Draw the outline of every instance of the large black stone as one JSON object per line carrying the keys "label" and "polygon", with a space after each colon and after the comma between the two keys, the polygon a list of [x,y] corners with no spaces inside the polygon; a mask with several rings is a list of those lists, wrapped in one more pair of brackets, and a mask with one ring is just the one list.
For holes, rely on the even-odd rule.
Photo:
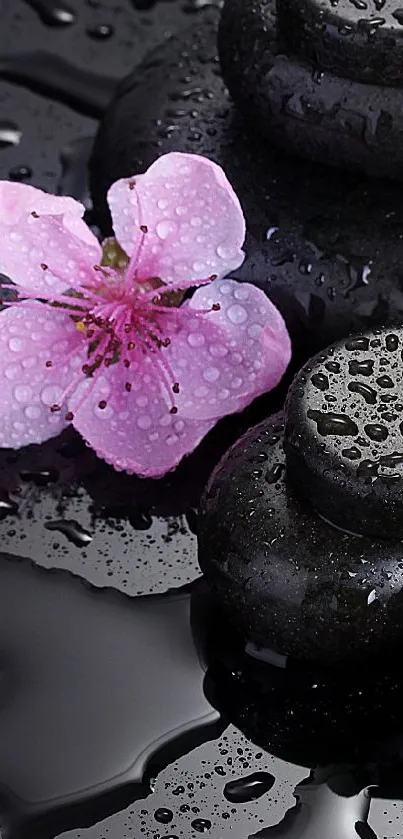
{"label": "large black stone", "polygon": [[[345,47],[350,41],[346,36],[336,39],[336,47],[327,53],[326,22],[320,23],[326,32],[313,30],[316,38],[310,49],[315,52],[316,39],[321,44],[320,56],[314,61],[291,54],[296,48],[307,43],[299,30],[306,32],[303,19],[298,24],[291,21],[288,29],[293,35],[291,45],[284,41],[277,20],[275,0],[226,0],[220,26],[219,49],[223,76],[235,101],[247,118],[267,140],[304,157],[372,175],[403,179],[403,153],[401,141],[403,126],[403,92],[399,87],[379,85],[379,75],[362,80],[363,68],[378,66],[372,56],[373,41],[366,33],[352,37],[346,59],[338,41]],[[330,64],[336,63],[333,53],[339,48],[338,63],[344,65],[346,72],[340,75],[329,70],[329,65],[321,63],[322,53],[326,55]],[[388,40],[386,36],[377,60],[382,68],[386,68],[383,50],[388,49]],[[392,75],[397,61],[392,55]],[[279,5],[283,18],[288,13]]]}
{"label": "large black stone", "polygon": [[403,648],[403,518],[402,514],[403,438],[398,414],[403,408],[399,402],[403,329],[391,335],[386,332],[362,336],[335,347],[306,365],[295,379],[286,408],[285,435],[282,416],[265,421],[240,439],[218,465],[206,489],[199,525],[199,563],[228,614],[251,643],[297,658],[329,662],[366,661],[373,656],[392,655]]}
{"label": "large black stone", "polygon": [[400,0],[374,0],[373,4],[362,0],[298,0],[281,0],[277,5],[279,31],[289,53],[306,59],[322,70],[357,81],[382,85],[402,86],[403,77],[403,12]]}
{"label": "large black stone", "polygon": [[216,52],[217,11],[208,10],[184,33],[170,40],[153,52],[147,61],[123,82],[102,123],[95,144],[91,165],[92,190],[98,214],[106,231],[109,223],[105,201],[107,189],[115,179],[145,170],[159,154],[175,150],[204,154],[222,165],[242,202],[247,222],[246,261],[234,276],[255,283],[267,292],[285,316],[293,341],[295,357],[305,359],[330,342],[380,323],[401,320],[403,313],[403,295],[401,289],[403,278],[403,209],[400,187],[384,182],[375,182],[292,158],[275,149],[269,141],[258,141],[232,105],[220,74]]}

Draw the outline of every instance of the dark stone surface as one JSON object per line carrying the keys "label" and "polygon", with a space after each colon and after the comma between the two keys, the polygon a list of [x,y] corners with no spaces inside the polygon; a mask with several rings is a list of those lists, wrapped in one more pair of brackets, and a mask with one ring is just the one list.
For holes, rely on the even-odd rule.
{"label": "dark stone surface", "polygon": [[184,33],[163,45],[151,54],[149,60],[123,82],[102,123],[95,144],[91,165],[92,192],[104,229],[109,226],[104,202],[107,189],[115,179],[145,170],[159,154],[174,150],[204,154],[222,165],[240,198],[247,221],[246,260],[235,276],[260,286],[268,293],[284,315],[293,340],[295,360],[304,360],[324,346],[353,332],[360,332],[374,325],[403,319],[403,238],[403,207],[400,187],[389,182],[369,180],[281,154],[269,141],[259,142],[231,104],[217,64],[216,45],[217,13],[211,9],[200,13],[197,21]]}
{"label": "dark stone surface", "polygon": [[353,80],[383,85],[401,86],[403,78],[403,11],[400,0],[340,0],[281,0],[277,6],[281,36],[291,54],[304,58],[319,68]]}
{"label": "dark stone surface", "polygon": [[297,499],[287,481],[282,440],[284,431],[281,415],[262,423],[239,440],[218,466],[208,484],[199,521],[199,561],[208,581],[217,593],[227,613],[252,643],[293,657],[330,663],[356,661],[365,662],[379,655],[392,655],[403,647],[403,570],[401,542],[370,539],[341,531],[324,521],[307,505]]}
{"label": "dark stone surface", "polygon": [[302,495],[323,516],[344,529],[385,539],[401,540],[403,536],[403,390],[402,386],[403,370],[402,354],[403,329],[392,332],[384,331],[354,338],[334,346],[308,363],[296,377],[288,394],[285,445],[287,460],[287,472],[297,494]]}
{"label": "dark stone surface", "polygon": [[[301,59],[287,57],[287,48],[281,37],[277,39],[274,0],[226,0],[221,21],[219,43],[221,63],[224,78],[236,103],[266,139],[304,157],[372,175],[403,179],[403,153],[400,139],[403,128],[403,91],[396,87],[384,87],[343,78]],[[360,60],[366,64],[371,60],[368,54]]]}

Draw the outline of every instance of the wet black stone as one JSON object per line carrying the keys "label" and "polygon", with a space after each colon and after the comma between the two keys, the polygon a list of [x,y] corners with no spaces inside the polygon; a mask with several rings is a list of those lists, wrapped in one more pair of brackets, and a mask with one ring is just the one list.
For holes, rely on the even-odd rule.
{"label": "wet black stone", "polygon": [[[263,136],[299,155],[372,175],[403,178],[403,151],[398,139],[403,127],[403,91],[397,86],[379,87],[380,80],[400,84],[402,77],[400,51],[403,45],[403,30],[391,16],[388,27],[373,26],[373,34],[364,26],[355,26],[348,32],[328,25],[329,19],[335,18],[335,11],[323,12],[323,20],[305,28],[303,19],[310,6],[316,6],[315,0],[308,0],[301,6],[298,0],[279,5],[284,19],[282,27],[277,27],[275,0],[227,0],[223,10],[219,36],[219,49],[223,75],[234,100]],[[303,47],[302,57],[290,57],[290,45],[285,42],[282,35],[284,29],[289,34],[292,52],[298,45]],[[385,60],[384,53],[389,51],[391,41],[398,47],[390,62]],[[314,61],[304,58],[304,52],[315,51],[317,42],[321,45]],[[289,7],[294,11],[299,24],[287,23]],[[313,33],[313,38],[304,40],[300,35],[300,29]],[[328,30],[334,32],[334,39],[326,37]],[[340,64],[346,69],[341,75],[337,70]],[[333,55],[339,50],[337,62]]]}
{"label": "wet black stone", "polygon": [[[263,423],[245,435],[222,460],[208,484],[199,521],[199,564],[222,602],[226,612],[250,641],[284,655],[329,662],[364,660],[381,654],[390,655],[403,648],[403,569],[401,547],[403,532],[403,440],[398,416],[387,423],[379,417],[379,399],[369,403],[360,393],[348,390],[350,360],[373,359],[373,375],[364,379],[376,394],[383,392],[377,381],[380,363],[385,353],[387,330],[379,334],[380,347],[369,350],[367,341],[355,343],[356,349],[346,349],[346,341],[311,360],[295,379],[287,396],[285,431],[281,416]],[[324,403],[324,394],[313,385],[311,377],[326,372],[335,402]],[[395,394],[402,391],[403,364],[397,351],[392,362]],[[284,464],[276,483],[268,483],[255,464],[263,458],[267,471]],[[339,373],[329,371],[328,358],[338,364]]]}
{"label": "wet black stone", "polygon": [[[251,135],[250,130],[232,104],[220,74],[216,49],[218,13],[211,9],[199,13],[198,22],[154,51],[147,60],[123,82],[102,123],[95,143],[91,164],[91,187],[99,221],[107,233],[111,228],[104,198],[111,183],[121,177],[144,171],[159,155],[174,150],[206,155],[222,166],[240,198],[247,221],[246,260],[234,275],[265,289],[284,315],[293,340],[295,358],[304,359],[330,342],[378,324],[399,322],[403,316],[403,296],[398,280],[403,262],[403,210],[400,187],[391,183],[367,181],[301,160],[293,161],[275,148],[271,142]],[[300,265],[309,265],[311,270],[301,273]]]}
{"label": "wet black stone", "polygon": [[[366,349],[368,343],[356,341],[356,350],[350,350],[351,342],[344,342],[328,351],[332,360],[338,363],[340,370],[336,375],[328,372],[326,353],[308,363],[312,374],[305,376],[303,370],[291,385],[287,400],[287,425],[284,443],[287,455],[288,477],[298,494],[302,494],[319,513],[342,528],[383,539],[401,539],[403,532],[403,441],[398,414],[385,413],[382,397],[385,389],[397,399],[403,385],[403,363],[396,343],[395,351],[389,350],[392,375],[379,375],[385,351],[390,344],[389,336],[386,330],[379,336],[380,347]],[[316,377],[326,372],[329,380],[329,390],[336,401],[324,407],[322,394],[315,386]],[[305,389],[301,398],[301,381]],[[396,334],[401,338],[403,333],[399,330]]]}
{"label": "wet black stone", "polygon": [[386,3],[382,0],[375,3],[370,0],[340,0],[336,3],[320,0],[283,0],[277,5],[279,32],[290,54],[303,58],[322,70],[354,80],[381,85],[401,86],[403,79],[403,13],[398,0]]}

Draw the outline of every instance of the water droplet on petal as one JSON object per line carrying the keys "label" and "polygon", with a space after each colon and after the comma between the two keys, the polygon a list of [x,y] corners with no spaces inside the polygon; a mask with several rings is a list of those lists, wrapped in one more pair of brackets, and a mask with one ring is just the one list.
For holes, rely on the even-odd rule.
{"label": "water droplet on petal", "polygon": [[168,201],[165,199],[159,199],[157,203],[158,208],[162,210],[166,209],[168,206]]}
{"label": "water droplet on petal", "polygon": [[197,227],[201,225],[202,221],[200,217],[196,216],[194,217],[192,217],[190,221],[190,225],[193,227]]}
{"label": "water droplet on petal", "polygon": [[248,334],[250,337],[255,339],[260,337],[263,328],[262,325],[256,323],[251,325],[248,329]]}
{"label": "water droplet on petal", "polygon": [[177,225],[175,221],[168,219],[163,219],[157,223],[156,228],[156,232],[159,238],[163,240],[167,239],[170,235],[174,234],[177,230]]}
{"label": "water droplet on petal", "polygon": [[217,358],[221,358],[225,357],[228,353],[228,349],[222,344],[214,344],[209,347],[209,351],[212,356]]}
{"label": "water droplet on petal", "polygon": [[50,406],[54,404],[58,404],[62,395],[62,389],[57,385],[49,385],[44,387],[41,393],[41,397],[42,401],[45,405]]}
{"label": "water droplet on petal", "polygon": [[234,293],[234,297],[239,300],[247,300],[249,297],[249,290],[246,286],[246,285],[239,284],[239,286],[235,289]]}
{"label": "water droplet on petal", "polygon": [[41,410],[39,406],[37,405],[31,405],[26,407],[24,411],[25,415],[28,419],[33,419],[31,420],[38,419],[41,415]]}
{"label": "water droplet on petal", "polygon": [[208,367],[210,368],[206,368],[203,372],[203,377],[206,381],[210,382],[214,382],[218,379],[220,374],[218,369],[214,367]]}
{"label": "water droplet on petal", "polygon": [[147,415],[142,415],[138,417],[137,422],[138,427],[142,430],[146,430],[150,428],[152,424],[152,422],[151,418]]}
{"label": "water droplet on petal", "polygon": [[227,311],[228,318],[232,323],[237,325],[242,323],[246,321],[248,316],[246,310],[239,304],[232,304]]}
{"label": "water droplet on petal", "polygon": [[20,403],[26,403],[30,401],[32,397],[32,389],[27,385],[17,385],[14,390],[14,398]]}
{"label": "water droplet on petal", "polygon": [[10,350],[14,352],[19,352],[23,350],[26,344],[25,340],[21,338],[14,337],[9,339],[8,345]]}
{"label": "water droplet on petal", "polygon": [[233,246],[229,246],[224,243],[217,245],[216,252],[220,259],[225,259],[225,260],[234,258],[236,254],[236,250]]}
{"label": "water droplet on petal", "polygon": [[5,370],[5,375],[7,379],[12,380],[18,377],[21,372],[21,369],[19,365],[8,365]]}
{"label": "water droplet on petal", "polygon": [[197,388],[196,388],[194,392],[195,396],[198,398],[202,398],[206,397],[209,391],[207,387],[201,386]]}
{"label": "water droplet on petal", "polygon": [[176,435],[171,435],[167,437],[166,440],[167,445],[172,446],[179,442],[179,437]]}
{"label": "water droplet on petal", "polygon": [[200,347],[204,345],[205,341],[203,334],[199,333],[190,333],[188,336],[188,342],[191,347]]}

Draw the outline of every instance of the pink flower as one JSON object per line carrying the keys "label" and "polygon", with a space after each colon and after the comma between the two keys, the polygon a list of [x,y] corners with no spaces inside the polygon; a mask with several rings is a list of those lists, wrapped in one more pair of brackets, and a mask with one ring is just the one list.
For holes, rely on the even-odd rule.
{"label": "pink flower", "polygon": [[[221,168],[201,156],[173,153],[160,157],[143,175],[115,182],[108,195],[117,241],[104,243],[104,250],[82,219],[84,208],[72,198],[49,195],[25,184],[0,182],[0,270],[12,280],[19,299],[1,312],[0,345],[0,446],[13,448],[44,441],[72,423],[94,450],[117,469],[155,477],[175,468],[224,414],[241,411],[253,398],[277,385],[290,360],[290,342],[282,317],[261,290],[223,277],[242,263],[245,226],[240,204]],[[190,299],[183,300],[185,290],[201,285]],[[104,258],[113,251],[114,260]]]}

